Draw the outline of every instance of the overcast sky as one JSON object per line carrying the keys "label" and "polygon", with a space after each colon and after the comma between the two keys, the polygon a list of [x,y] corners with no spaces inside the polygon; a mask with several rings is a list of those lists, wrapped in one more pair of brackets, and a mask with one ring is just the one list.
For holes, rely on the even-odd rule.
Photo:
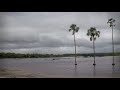
{"label": "overcast sky", "polygon": [[79,32],[76,34],[77,46],[77,53],[92,53],[93,51],[92,47],[92,43],[87,35],[86,36],[87,31],[90,27],[94,27],[101,32],[100,37],[95,42],[96,52],[100,53],[104,52],[110,52],[112,51],[112,47],[111,40],[112,40],[111,33],[112,31],[107,22],[109,18],[113,18],[116,19],[116,26],[114,29],[114,35],[115,51],[120,53],[120,12],[0,12],[0,52],[6,52],[25,53],[37,53],[46,54],[44,53],[53,54],[73,53],[74,53],[74,41],[73,43],[74,38],[71,32],[68,31],[71,24],[77,24],[80,28]]}

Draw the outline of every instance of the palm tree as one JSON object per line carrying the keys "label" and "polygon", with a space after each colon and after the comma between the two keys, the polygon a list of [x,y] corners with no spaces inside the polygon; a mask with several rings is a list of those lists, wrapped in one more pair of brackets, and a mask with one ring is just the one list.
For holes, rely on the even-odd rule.
{"label": "palm tree", "polygon": [[94,42],[96,39],[96,37],[100,37],[100,31],[96,31],[96,28],[94,27],[90,27],[92,28],[88,29],[87,35],[90,36],[90,41],[93,41],[93,45],[94,57],[94,61],[93,65],[97,65],[95,63],[95,47]]}
{"label": "palm tree", "polygon": [[113,34],[113,27],[115,27],[115,23],[114,25],[115,21],[115,19],[111,18],[110,20],[109,18],[107,24],[110,24],[110,27],[112,27],[112,43],[113,55],[113,61],[112,65],[115,65],[114,60],[114,47]]}
{"label": "palm tree", "polygon": [[72,24],[70,27],[69,32],[72,31],[72,35],[74,35],[74,39],[75,51],[75,65],[77,65],[76,60],[76,46],[75,33],[77,33],[79,30],[79,26],[78,28],[76,24]]}

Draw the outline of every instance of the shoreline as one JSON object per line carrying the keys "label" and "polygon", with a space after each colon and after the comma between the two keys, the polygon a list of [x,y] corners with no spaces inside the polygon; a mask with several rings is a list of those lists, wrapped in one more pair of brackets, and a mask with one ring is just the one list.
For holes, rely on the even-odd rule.
{"label": "shoreline", "polygon": [[[65,57],[38,57],[39,58],[49,58],[53,59],[66,58],[74,58],[74,56],[67,56],[69,57],[63,56]],[[0,58],[1,59],[30,59],[30,57],[25,57],[19,58],[20,57],[15,58],[17,57],[13,57],[9,58],[8,57],[4,58]],[[94,58],[92,57],[91,57],[87,56],[89,57],[82,56],[78,56],[75,58],[82,58],[80,57],[85,58]],[[94,56],[97,57],[113,57],[111,56]],[[36,57],[31,57],[35,59],[36,58],[37,60],[37,57]],[[120,56],[115,56],[118,57]]]}

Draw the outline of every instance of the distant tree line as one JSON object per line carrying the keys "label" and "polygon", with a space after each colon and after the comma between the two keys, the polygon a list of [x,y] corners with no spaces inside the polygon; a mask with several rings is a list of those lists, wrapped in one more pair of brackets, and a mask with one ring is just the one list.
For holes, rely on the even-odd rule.
{"label": "distant tree line", "polygon": [[[26,54],[12,53],[2,53],[1,51],[0,56],[0,58],[44,58],[57,57],[74,57],[74,54],[56,54],[58,55],[50,54]],[[95,56],[100,56],[98,57],[107,56],[111,56],[114,54],[112,53],[96,53]],[[90,53],[86,54],[76,54],[77,57],[81,56],[86,57],[93,57],[94,55],[94,53]],[[116,53],[113,55],[117,56],[120,56],[120,53]]]}

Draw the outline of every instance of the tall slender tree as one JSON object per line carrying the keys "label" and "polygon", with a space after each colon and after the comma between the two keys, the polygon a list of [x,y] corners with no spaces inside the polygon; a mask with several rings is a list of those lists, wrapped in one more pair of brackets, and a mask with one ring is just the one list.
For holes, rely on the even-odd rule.
{"label": "tall slender tree", "polygon": [[115,65],[114,60],[114,46],[113,33],[113,27],[115,27],[115,23],[114,25],[115,21],[115,19],[111,18],[107,20],[109,21],[106,23],[111,25],[109,25],[112,29],[112,45],[113,57],[113,61],[112,65]]}
{"label": "tall slender tree", "polygon": [[79,30],[79,26],[78,28],[76,24],[72,24],[70,27],[69,32],[72,31],[72,35],[74,35],[74,39],[75,51],[75,65],[77,65],[76,58],[76,44],[75,33],[77,33]]}
{"label": "tall slender tree", "polygon": [[89,30],[88,28],[87,35],[90,36],[90,41],[93,41],[93,47],[94,57],[94,61],[93,65],[97,65],[95,63],[95,45],[94,41],[96,40],[96,37],[100,37],[100,31],[96,31],[96,28],[95,27],[91,27]]}

